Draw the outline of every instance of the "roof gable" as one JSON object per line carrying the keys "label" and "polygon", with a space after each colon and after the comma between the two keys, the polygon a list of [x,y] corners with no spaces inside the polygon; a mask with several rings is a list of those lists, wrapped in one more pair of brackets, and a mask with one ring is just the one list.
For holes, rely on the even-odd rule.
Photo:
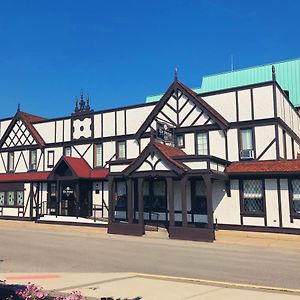
{"label": "roof gable", "polygon": [[216,124],[222,131],[228,127],[228,122],[216,111],[199,96],[193,91],[177,80],[175,80],[169,87],[167,91],[156,105],[151,113],[136,133],[136,138],[140,138],[143,133],[147,131],[156,130],[156,123],[161,121],[167,123],[173,127],[199,126],[209,124]]}
{"label": "roof gable", "polygon": [[185,152],[180,149],[155,142],[151,142],[142,152],[139,157],[130,164],[124,171],[125,175],[129,175],[134,172],[145,171],[172,171],[178,174],[182,174],[188,170],[189,168],[182,163],[173,159],[173,157],[186,156]]}
{"label": "roof gable", "polygon": [[49,176],[49,179],[54,179],[58,177],[73,177],[87,179],[99,179],[104,178],[108,175],[109,171],[108,169],[94,170],[88,164],[85,159],[66,156],[62,156],[61,158],[51,172]]}
{"label": "roof gable", "polygon": [[18,111],[12,120],[10,124],[6,130],[0,142],[0,148],[6,148],[28,146],[32,146],[36,145],[40,147],[44,147],[45,143],[44,141],[38,132],[34,127],[32,123],[39,121],[44,120],[44,118],[36,116],[26,113]]}

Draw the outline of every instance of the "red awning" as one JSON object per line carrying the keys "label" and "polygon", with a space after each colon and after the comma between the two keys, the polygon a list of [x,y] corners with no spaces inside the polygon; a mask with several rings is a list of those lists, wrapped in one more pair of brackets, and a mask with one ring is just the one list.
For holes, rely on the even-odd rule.
{"label": "red awning", "polygon": [[10,173],[0,174],[0,181],[3,182],[21,182],[19,181],[26,182],[43,181],[47,180],[48,176],[51,173],[49,172],[33,172],[31,173]]}

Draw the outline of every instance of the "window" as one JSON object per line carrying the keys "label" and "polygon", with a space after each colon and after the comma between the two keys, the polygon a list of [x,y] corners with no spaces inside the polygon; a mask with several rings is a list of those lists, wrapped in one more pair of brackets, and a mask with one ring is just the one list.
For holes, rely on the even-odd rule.
{"label": "window", "polygon": [[120,141],[118,142],[117,143],[117,152],[116,150],[117,159],[126,159],[126,141]]}
{"label": "window", "polygon": [[29,166],[30,170],[36,170],[37,168],[37,150],[35,149],[36,150],[31,150],[30,153],[30,162]]}
{"label": "window", "polygon": [[199,214],[206,215],[207,213],[207,209],[206,192],[206,188],[205,184],[203,180],[194,180],[193,182],[192,180],[191,191],[191,203],[192,213],[195,214]]}
{"label": "window", "polygon": [[241,150],[253,150],[253,130],[250,128],[246,128],[248,129],[242,129],[241,132]]}
{"label": "window", "polygon": [[197,154],[200,155],[208,155],[208,133],[204,132],[205,133],[198,133],[197,136]]}
{"label": "window", "polygon": [[52,168],[54,165],[54,151],[48,151],[47,154],[47,166],[48,168]]}
{"label": "window", "polygon": [[126,211],[127,207],[127,195],[126,182],[124,181],[116,181],[116,195],[117,197],[116,210],[125,211]]}
{"label": "window", "polygon": [[256,214],[254,213],[263,214],[264,212],[264,204],[263,181],[261,180],[245,180],[244,179],[242,188],[243,204],[243,208],[245,213],[250,213]]}
{"label": "window", "polygon": [[1,192],[0,193],[0,206],[16,206],[20,207],[24,206],[24,191],[9,191],[5,192],[3,191]]}
{"label": "window", "polygon": [[63,150],[64,156],[71,156],[71,147],[69,146],[65,147],[64,148],[64,152]]}
{"label": "window", "polygon": [[5,204],[5,192],[0,192],[0,206],[4,206]]}
{"label": "window", "polygon": [[9,172],[13,172],[14,170],[14,152],[9,152],[8,155],[8,170]]}
{"label": "window", "polygon": [[185,142],[184,135],[178,135],[177,138],[177,147],[180,148],[184,148],[185,146]]}
{"label": "window", "polygon": [[300,179],[295,179],[297,180],[292,180],[292,213],[299,214],[300,214]]}
{"label": "window", "polygon": [[94,147],[94,166],[97,167],[102,167],[103,165],[103,145],[101,144],[95,144]]}

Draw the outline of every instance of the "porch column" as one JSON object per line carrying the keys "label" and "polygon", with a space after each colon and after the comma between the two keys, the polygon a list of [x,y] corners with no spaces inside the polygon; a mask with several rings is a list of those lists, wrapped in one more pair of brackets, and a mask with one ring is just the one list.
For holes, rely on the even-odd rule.
{"label": "porch column", "polygon": [[56,206],[56,217],[58,216],[59,212],[59,203],[61,199],[61,185],[59,180],[57,180],[56,189],[57,187]]}
{"label": "porch column", "polygon": [[128,179],[126,182],[127,186],[127,220],[129,224],[132,224],[133,222],[133,211],[132,194],[132,179]]}
{"label": "porch column", "polygon": [[144,200],[143,187],[144,179],[142,178],[138,178],[138,200],[139,218],[139,224],[144,225]]}
{"label": "porch column", "polygon": [[173,187],[174,187],[173,183],[173,179],[172,177],[168,177],[166,178],[167,184],[167,198],[169,209],[169,226],[175,226],[175,217],[174,200],[174,191]]}
{"label": "porch column", "polygon": [[115,187],[114,189],[115,183],[113,178],[109,178],[108,180],[109,196],[109,214],[108,212],[109,218],[109,224],[112,224],[114,222],[115,218],[115,203],[114,205],[115,199]]}
{"label": "porch column", "polygon": [[79,216],[79,208],[80,198],[79,200],[80,196],[79,181],[76,183],[76,212],[75,210],[76,218],[80,217]]}
{"label": "porch column", "polygon": [[182,215],[182,227],[187,227],[187,209],[186,192],[186,188],[187,178],[186,176],[182,178],[181,181],[180,186],[181,184],[181,197]]}
{"label": "porch column", "polygon": [[34,195],[33,184],[31,181],[30,186],[30,218],[34,217],[33,216],[33,201],[34,203],[33,199]]}
{"label": "porch column", "polygon": [[36,218],[40,217],[39,216],[39,199],[40,191],[41,183],[37,183],[37,189],[36,204]]}
{"label": "porch column", "polygon": [[207,211],[207,228],[209,229],[213,229],[213,214],[212,195],[212,180],[210,176],[203,176],[203,179],[205,183],[206,187],[206,193]]}

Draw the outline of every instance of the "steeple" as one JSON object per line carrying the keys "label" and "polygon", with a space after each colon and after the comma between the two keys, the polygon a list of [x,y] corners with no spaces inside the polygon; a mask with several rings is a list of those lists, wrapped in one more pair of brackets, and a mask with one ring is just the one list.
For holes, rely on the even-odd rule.
{"label": "steeple", "polygon": [[72,115],[85,114],[91,112],[93,112],[94,111],[90,109],[90,102],[88,93],[85,100],[84,98],[84,94],[82,89],[81,88],[80,95],[80,100],[78,103],[78,98],[76,95],[75,102],[75,106],[74,113],[72,113]]}

